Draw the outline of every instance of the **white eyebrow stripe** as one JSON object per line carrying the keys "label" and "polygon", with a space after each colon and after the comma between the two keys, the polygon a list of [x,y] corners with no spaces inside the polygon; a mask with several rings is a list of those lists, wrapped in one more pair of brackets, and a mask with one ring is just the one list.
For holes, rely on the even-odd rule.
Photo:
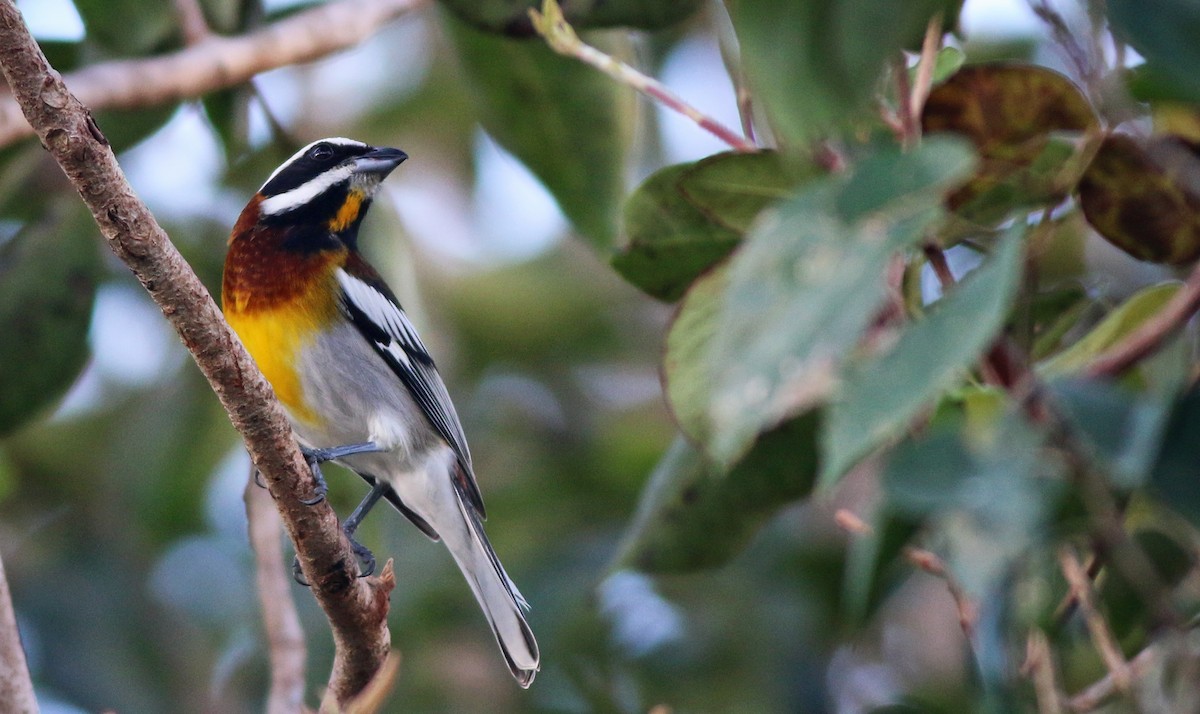
{"label": "white eyebrow stripe", "polygon": [[300,149],[273,171],[260,188],[260,190],[273,180],[279,173],[299,159],[310,149],[318,143],[326,143],[344,146],[349,146],[361,148],[366,148],[367,144],[359,141],[343,137],[328,137],[330,138],[321,139],[314,141]]}
{"label": "white eyebrow stripe", "polygon": [[283,193],[264,199],[259,206],[260,214],[272,216],[281,214],[300,207],[308,203],[336,184],[349,180],[354,171],[353,165],[344,165],[324,172],[297,187]]}

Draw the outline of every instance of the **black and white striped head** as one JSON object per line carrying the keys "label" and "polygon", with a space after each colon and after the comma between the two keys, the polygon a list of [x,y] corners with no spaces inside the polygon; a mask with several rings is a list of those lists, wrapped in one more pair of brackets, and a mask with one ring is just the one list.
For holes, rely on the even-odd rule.
{"label": "black and white striped head", "polygon": [[272,224],[295,224],[322,225],[335,233],[357,227],[381,181],[408,156],[401,150],[385,147],[374,147],[356,140],[334,137],[316,141],[301,149],[272,173],[259,191],[259,220]]}

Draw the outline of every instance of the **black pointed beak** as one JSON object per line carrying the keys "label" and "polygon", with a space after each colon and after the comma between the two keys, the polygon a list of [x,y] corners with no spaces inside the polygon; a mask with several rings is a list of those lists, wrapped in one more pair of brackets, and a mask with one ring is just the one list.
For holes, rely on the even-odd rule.
{"label": "black pointed beak", "polygon": [[381,178],[385,177],[400,164],[409,157],[406,153],[398,149],[387,147],[373,147],[362,155],[354,159],[354,169],[356,173],[367,173],[377,175]]}

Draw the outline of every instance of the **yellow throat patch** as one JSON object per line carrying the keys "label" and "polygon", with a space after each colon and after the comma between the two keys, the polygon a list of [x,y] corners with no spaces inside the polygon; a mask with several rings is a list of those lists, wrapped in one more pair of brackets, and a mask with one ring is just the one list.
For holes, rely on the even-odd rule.
{"label": "yellow throat patch", "polygon": [[352,188],[348,193],[345,201],[339,209],[336,215],[327,224],[328,229],[335,233],[345,230],[359,217],[365,198],[365,193]]}

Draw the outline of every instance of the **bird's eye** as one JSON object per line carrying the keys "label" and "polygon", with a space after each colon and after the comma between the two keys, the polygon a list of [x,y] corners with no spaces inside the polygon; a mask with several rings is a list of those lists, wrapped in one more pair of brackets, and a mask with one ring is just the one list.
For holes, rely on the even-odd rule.
{"label": "bird's eye", "polygon": [[309,157],[318,161],[325,161],[331,158],[335,154],[333,149],[329,144],[321,143],[314,146],[309,152]]}

